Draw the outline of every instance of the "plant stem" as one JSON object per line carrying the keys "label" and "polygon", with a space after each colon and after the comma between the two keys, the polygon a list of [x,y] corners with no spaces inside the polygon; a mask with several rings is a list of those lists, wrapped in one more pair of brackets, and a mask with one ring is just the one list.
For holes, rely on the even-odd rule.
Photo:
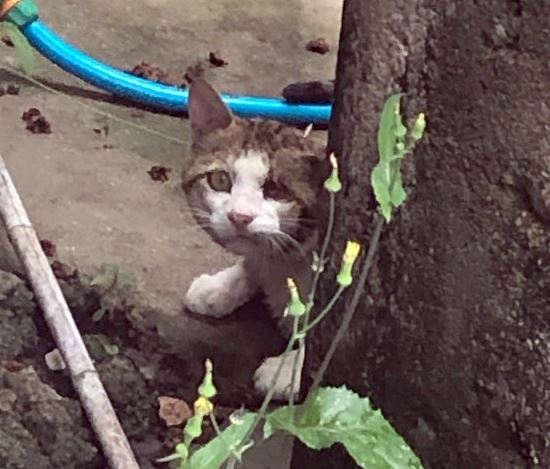
{"label": "plant stem", "polygon": [[293,332],[291,337],[288,342],[277,369],[273,377],[272,382],[260,407],[253,423],[238,445],[237,447],[245,443],[252,435],[260,421],[265,417],[266,411],[274,395],[277,381],[281,373],[284,363],[284,358],[292,349],[297,339],[299,318],[294,316],[293,328]]}
{"label": "plant stem", "polygon": [[346,287],[340,285],[336,291],[333,296],[321,312],[310,322],[300,331],[300,335],[302,334],[306,334],[325,318],[326,316],[332,309],[346,288]]}
{"label": "plant stem", "polygon": [[321,249],[319,254],[318,265],[313,279],[311,288],[308,297],[306,314],[304,323],[306,327],[308,326],[311,309],[313,308],[315,295],[323,268],[326,254],[331,237],[334,223],[335,205],[335,194],[330,191],[329,208],[329,216],[327,228]]}
{"label": "plant stem", "polygon": [[[329,192],[329,216],[327,228],[319,255],[318,262],[310,291],[309,290],[308,299],[306,306],[306,312],[303,323],[303,331],[306,332],[311,329],[308,327],[311,311],[314,305],[314,300],[319,280],[324,268],[325,257],[331,237],[334,223],[335,203],[335,196],[334,192]],[[300,334],[298,353],[294,361],[291,380],[291,387],[289,401],[289,405],[292,407],[294,403],[294,395],[293,391],[296,379],[297,365],[299,358],[304,355],[305,343],[305,338]]]}
{"label": "plant stem", "polygon": [[307,404],[315,393],[319,386],[339,344],[350,324],[359,302],[362,293],[365,287],[368,274],[373,263],[374,256],[377,250],[382,230],[385,222],[383,218],[378,215],[378,218],[368,252],[358,279],[357,285],[354,292],[349,306],[345,312],[340,325],[332,341],[320,367],[315,376],[312,384],[307,395],[303,409],[307,408]]}
{"label": "plant stem", "polygon": [[[217,437],[219,437],[221,441],[225,444],[232,454],[233,458],[230,458],[230,462],[233,461],[238,460],[239,456],[239,455],[226,441],[222,435],[216,418],[214,414],[214,412],[210,412],[209,417],[210,421],[215,432]],[[229,461],[228,463],[228,468],[229,466]]]}
{"label": "plant stem", "polygon": [[293,365],[291,379],[290,391],[289,398],[289,404],[292,408],[294,404],[294,394],[293,390],[294,390],[298,365],[298,362],[304,353],[305,347],[305,338],[301,336],[299,340],[299,345],[298,352],[294,360]]}

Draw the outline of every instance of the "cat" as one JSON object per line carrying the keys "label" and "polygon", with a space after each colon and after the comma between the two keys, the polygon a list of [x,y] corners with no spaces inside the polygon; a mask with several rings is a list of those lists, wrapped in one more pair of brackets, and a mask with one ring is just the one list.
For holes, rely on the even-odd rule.
{"label": "cat", "polygon": [[[295,279],[301,295],[305,300],[312,281],[313,252],[317,248],[320,203],[323,183],[331,170],[323,145],[296,128],[278,122],[264,119],[244,119],[233,116],[216,91],[204,79],[196,79],[190,84],[188,113],[193,134],[192,157],[182,176],[182,186],[195,219],[218,244],[242,257],[237,263],[213,275],[203,274],[194,279],[185,295],[185,307],[193,313],[216,317],[226,316],[248,301],[260,290],[264,292],[270,313],[288,338],[292,331],[292,319],[283,316],[290,297],[287,285],[288,276]],[[287,354],[266,359],[253,375],[257,392],[265,393],[270,386],[281,359],[285,361],[275,389],[275,398],[284,398],[299,391],[303,358],[294,350]],[[294,388],[290,389],[294,359],[298,360]]]}

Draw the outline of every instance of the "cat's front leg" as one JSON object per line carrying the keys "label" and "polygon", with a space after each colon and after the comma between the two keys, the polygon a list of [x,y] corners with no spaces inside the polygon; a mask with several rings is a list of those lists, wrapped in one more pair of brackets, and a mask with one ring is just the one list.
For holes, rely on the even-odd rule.
{"label": "cat's front leg", "polygon": [[[267,358],[257,370],[254,375],[254,381],[255,389],[262,394],[265,395],[273,384],[273,381],[279,367],[282,367],[277,380],[274,384],[274,399],[288,399],[290,395],[297,396],[300,390],[301,382],[301,374],[303,365],[305,348],[304,346],[301,354],[299,350],[293,350],[287,353],[284,353],[278,356]],[[291,379],[294,371],[294,380]]]}
{"label": "cat's front leg", "polygon": [[250,278],[245,269],[242,260],[236,264],[221,271],[213,275],[204,274],[194,279],[185,296],[185,306],[193,313],[216,317],[222,317],[231,313],[240,306],[247,302],[253,296],[257,289],[257,285]]}

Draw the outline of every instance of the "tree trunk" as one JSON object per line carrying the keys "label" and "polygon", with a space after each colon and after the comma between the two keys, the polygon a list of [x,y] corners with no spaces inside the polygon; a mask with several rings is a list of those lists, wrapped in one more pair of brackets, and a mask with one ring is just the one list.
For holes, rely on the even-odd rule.
{"label": "tree trunk", "polygon": [[[345,240],[352,237],[367,245],[374,224],[370,171],[377,160],[376,135],[380,107],[391,92],[405,91],[403,110],[409,118],[424,110],[428,119],[427,136],[405,163],[404,175],[410,198],[391,224],[385,227],[377,260],[354,320],[326,375],[324,384],[345,384],[363,395],[369,395],[418,453],[427,468],[505,468],[550,467],[550,147],[550,3],[546,0],[345,0],[337,75],[335,107],[329,142],[339,159],[345,190],[338,194],[336,225],[329,262],[317,302],[324,303],[335,288],[334,279]],[[351,288],[329,317],[309,337],[305,373],[306,385],[319,365],[351,295]],[[345,468],[356,467],[340,448],[314,454],[299,444],[294,451],[294,469]]]}

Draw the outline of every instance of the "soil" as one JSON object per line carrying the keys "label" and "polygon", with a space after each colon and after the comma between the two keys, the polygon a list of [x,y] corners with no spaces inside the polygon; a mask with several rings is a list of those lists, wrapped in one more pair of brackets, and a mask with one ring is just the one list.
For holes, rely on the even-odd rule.
{"label": "soil", "polygon": [[[158,416],[157,397],[167,395],[193,402],[205,358],[212,358],[219,395],[216,401],[223,415],[242,404],[252,407],[258,403],[251,386],[252,373],[264,357],[281,352],[283,344],[273,324],[265,319],[265,309],[260,297],[225,320],[207,321],[182,311],[183,296],[193,277],[225,267],[235,260],[207,237],[194,223],[179,187],[179,171],[189,154],[190,130],[187,120],[132,106],[82,83],[38,57],[35,76],[62,95],[41,89],[0,68],[0,88],[19,85],[19,95],[0,95],[0,150],[40,238],[53,242],[52,260],[61,285],[142,468],[151,468],[156,457],[167,455],[180,430],[167,428]],[[41,2],[41,18],[74,45],[126,71],[145,61],[180,82],[187,67],[207,58],[210,51],[220,50],[227,66],[207,68],[207,77],[221,90],[236,94],[278,96],[289,82],[333,79],[336,54],[321,56],[304,51],[303,44],[312,37],[326,37],[331,44],[337,44],[341,3],[330,0],[241,1],[225,0],[213,4],[167,0],[119,1],[95,0],[85,3],[63,0],[55,3]],[[55,346],[25,283],[21,268],[2,230],[0,234],[0,468],[102,468],[107,467],[65,372],[47,370],[44,357]],[[89,284],[103,263],[113,263],[136,277],[135,290],[111,296],[109,306],[118,305],[117,312],[94,322],[91,318],[105,300]],[[278,469],[284,467],[289,444],[280,441],[249,456],[247,466],[252,469]],[[24,110],[38,108],[51,125],[51,134],[31,134],[21,119]],[[16,65],[15,50],[0,43],[0,65]],[[166,182],[156,181],[147,173],[152,167],[171,168]],[[100,333],[120,350],[110,356],[93,337]]]}
{"label": "soil", "polygon": [[[216,380],[220,393],[217,403],[222,421],[229,411],[244,404],[251,408],[257,407],[258,399],[251,392],[249,382],[256,360],[251,357],[247,360],[247,352],[230,347],[220,350],[202,342],[199,334],[194,344],[178,344],[177,338],[182,336],[172,322],[150,324],[151,311],[144,310],[137,304],[129,306],[133,298],[124,292],[113,293],[117,305],[112,314],[105,314],[98,322],[92,319],[93,313],[102,306],[102,296],[93,288],[73,279],[69,281],[59,280],[60,284],[101,377],[143,468],[153,467],[152,461],[169,453],[181,432],[181,428],[167,428],[158,416],[158,396],[174,396],[192,403],[196,396],[196,386],[201,380],[203,358],[208,355],[217,365]],[[41,313],[24,281],[11,273],[0,271],[0,415],[1,420],[0,467],[11,468],[73,468],[95,468],[106,467],[65,371],[50,371],[46,365],[44,355],[55,348]],[[232,329],[236,343],[248,342],[251,351],[259,346],[247,333],[257,319],[244,317],[238,313],[225,327],[226,331]],[[99,335],[120,350],[114,356],[101,346],[101,342],[93,339]],[[261,332],[255,339],[276,343],[274,330],[265,327],[263,338]],[[237,360],[240,367],[226,366]],[[229,375],[222,370],[231,370]]]}

